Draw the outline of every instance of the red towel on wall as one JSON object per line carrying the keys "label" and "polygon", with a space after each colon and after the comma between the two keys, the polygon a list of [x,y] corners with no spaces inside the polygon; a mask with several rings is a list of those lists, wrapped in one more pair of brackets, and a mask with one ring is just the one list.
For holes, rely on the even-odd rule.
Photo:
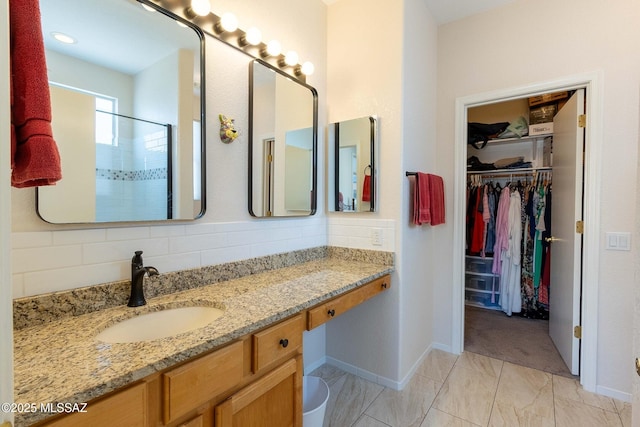
{"label": "red towel on wall", "polygon": [[370,187],[371,189],[371,176],[369,175],[365,175],[364,178],[363,182],[362,201],[365,202],[370,202],[371,200]]}
{"label": "red towel on wall", "polygon": [[10,52],[11,74],[11,147],[12,187],[29,187],[54,184],[62,178],[59,152],[52,135],[50,96],[41,26],[41,20],[38,0],[10,0]]}
{"label": "red towel on wall", "polygon": [[434,175],[417,172],[416,176],[414,194],[414,201],[413,222],[417,225],[425,224],[438,225],[445,222],[444,198],[444,185],[441,177]]}
{"label": "red towel on wall", "polygon": [[417,171],[416,175],[414,192],[413,219],[414,224],[419,225],[424,223],[429,224],[431,221],[431,207],[429,193],[429,175]]}
{"label": "red towel on wall", "polygon": [[435,175],[429,175],[430,195],[431,203],[431,226],[445,223],[445,207],[444,184],[442,177]]}

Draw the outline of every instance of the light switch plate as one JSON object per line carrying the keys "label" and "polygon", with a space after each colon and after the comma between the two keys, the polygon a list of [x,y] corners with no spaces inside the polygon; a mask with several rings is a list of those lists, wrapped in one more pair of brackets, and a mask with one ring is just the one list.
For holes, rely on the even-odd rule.
{"label": "light switch plate", "polygon": [[606,249],[612,250],[629,251],[631,250],[631,232],[606,232],[605,235],[606,245]]}

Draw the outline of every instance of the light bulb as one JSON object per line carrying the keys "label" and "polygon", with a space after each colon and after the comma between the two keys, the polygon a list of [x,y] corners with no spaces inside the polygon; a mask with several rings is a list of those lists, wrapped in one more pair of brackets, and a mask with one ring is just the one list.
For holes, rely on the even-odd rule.
{"label": "light bulb", "polygon": [[301,71],[304,75],[308,76],[314,73],[315,68],[312,62],[307,61],[303,63],[301,67]]}
{"label": "light bulb", "polygon": [[255,46],[260,44],[262,37],[261,31],[257,28],[256,27],[252,27],[247,30],[244,38],[248,44]]}
{"label": "light bulb", "polygon": [[280,55],[281,51],[281,44],[276,40],[272,40],[268,42],[267,47],[267,53],[272,56],[276,56]]}
{"label": "light bulb", "polygon": [[233,32],[237,30],[238,26],[238,21],[236,17],[231,13],[227,12],[222,15],[220,20],[220,24],[223,29],[228,32]]}
{"label": "light bulb", "polygon": [[285,56],[285,60],[284,61],[286,65],[293,66],[297,64],[299,59],[298,54],[294,51],[288,51]]}
{"label": "light bulb", "polygon": [[205,16],[209,14],[211,10],[211,7],[210,0],[191,0],[191,5],[190,7],[193,12],[197,15],[201,16]]}

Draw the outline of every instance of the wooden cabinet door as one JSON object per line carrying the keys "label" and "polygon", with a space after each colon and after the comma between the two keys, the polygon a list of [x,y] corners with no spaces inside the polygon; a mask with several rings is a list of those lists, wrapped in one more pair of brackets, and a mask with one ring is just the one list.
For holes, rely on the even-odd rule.
{"label": "wooden cabinet door", "polygon": [[291,359],[230,397],[215,408],[215,427],[302,427],[302,377],[301,356]]}

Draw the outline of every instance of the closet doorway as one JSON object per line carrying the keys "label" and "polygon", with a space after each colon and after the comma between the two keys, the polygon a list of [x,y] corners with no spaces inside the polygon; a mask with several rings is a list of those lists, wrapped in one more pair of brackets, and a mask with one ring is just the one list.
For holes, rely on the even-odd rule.
{"label": "closet doorway", "polygon": [[[558,82],[538,85],[458,99],[456,103],[456,124],[458,132],[456,138],[456,194],[454,206],[455,223],[454,228],[454,275],[460,280],[453,293],[454,305],[453,351],[460,354],[464,349],[465,303],[465,284],[467,151],[466,130],[468,109],[483,105],[553,92],[584,89],[590,95],[586,110],[588,126],[582,133],[586,138],[584,164],[582,169],[583,144],[574,138],[571,151],[579,156],[578,168],[567,168],[560,166],[556,147],[560,132],[554,132],[553,185],[554,194],[553,215],[559,216],[553,224],[553,247],[552,254],[563,258],[552,260],[551,264],[562,268],[550,269],[553,275],[549,309],[551,317],[549,330],[556,346],[574,375],[579,374],[584,388],[590,391],[595,390],[595,380],[597,324],[597,277],[598,270],[597,219],[599,215],[599,201],[595,173],[598,168],[599,135],[601,115],[599,85],[600,75],[594,74]],[[576,234],[576,219],[586,219],[584,234]],[[583,332],[588,327],[588,333],[582,333],[582,339],[574,338],[574,326],[582,326]],[[569,188],[577,197],[568,196],[559,189],[563,186]],[[562,231],[567,228],[560,218],[570,218],[570,232]],[[557,214],[558,210],[573,209],[577,214]],[[579,107],[585,106],[584,101],[577,98],[573,101]],[[567,286],[567,291],[553,285],[556,281]],[[575,115],[571,123],[574,128],[578,119]],[[579,115],[583,113],[576,110],[574,114]]]}

